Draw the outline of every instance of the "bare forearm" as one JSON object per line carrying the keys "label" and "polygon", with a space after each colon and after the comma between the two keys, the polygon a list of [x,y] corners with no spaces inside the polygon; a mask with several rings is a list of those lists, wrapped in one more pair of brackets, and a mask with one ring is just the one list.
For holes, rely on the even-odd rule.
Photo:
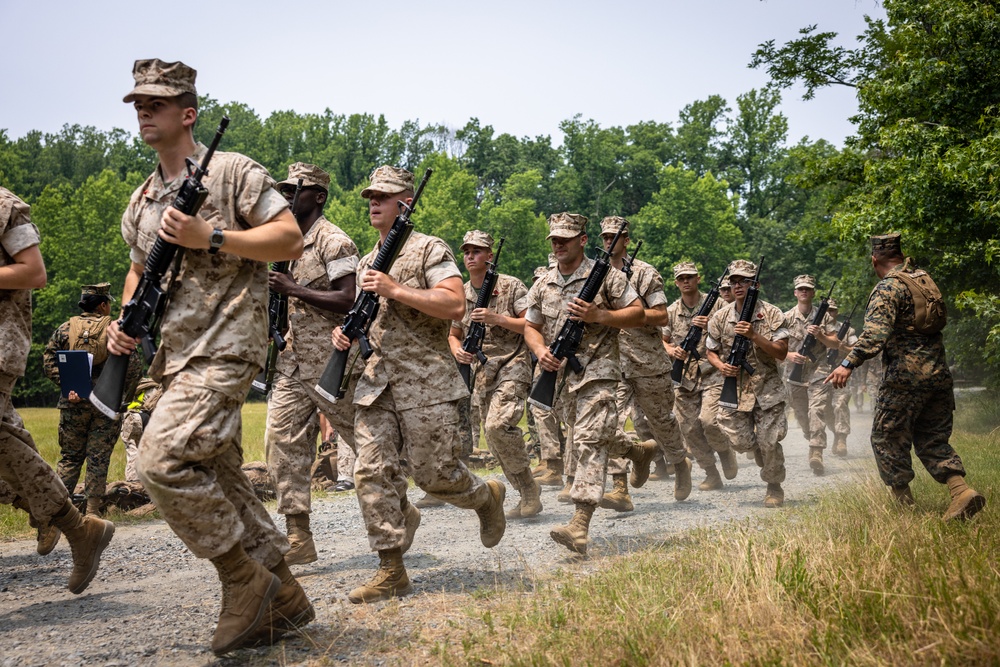
{"label": "bare forearm", "polygon": [[529,349],[534,353],[536,357],[540,357],[543,352],[547,350],[547,346],[542,332],[531,323],[527,323],[524,330],[524,335],[526,343]]}
{"label": "bare forearm", "polygon": [[15,255],[13,264],[0,266],[0,289],[20,290],[25,289],[40,289],[45,287],[47,280],[46,269],[37,245],[25,249]]}
{"label": "bare forearm", "polygon": [[267,262],[299,259],[303,248],[303,238],[297,223],[288,210],[284,210],[267,223],[247,230],[227,230],[224,234],[225,239],[221,251],[249,259]]}
{"label": "bare forearm", "polygon": [[333,313],[344,314],[349,312],[354,303],[355,291],[352,284],[351,290],[318,290],[310,289],[300,285],[290,291],[289,295],[319,309]]}
{"label": "bare forearm", "polygon": [[645,324],[649,326],[655,326],[659,327],[667,324],[668,318],[666,308],[664,305],[659,307],[644,309],[645,319]]}
{"label": "bare forearm", "polygon": [[[415,309],[431,317],[448,320],[459,321],[463,319],[465,312],[465,299],[461,279],[456,277],[446,279],[429,289],[418,289],[397,283],[390,298]],[[454,289],[452,282],[458,283],[458,290]]]}

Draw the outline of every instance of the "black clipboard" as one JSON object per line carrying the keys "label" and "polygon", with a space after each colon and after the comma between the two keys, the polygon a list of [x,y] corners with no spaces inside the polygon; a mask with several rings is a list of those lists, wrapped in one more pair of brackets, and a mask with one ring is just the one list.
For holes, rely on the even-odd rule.
{"label": "black clipboard", "polygon": [[90,353],[80,350],[62,350],[56,352],[56,360],[59,372],[61,392],[62,398],[68,398],[70,391],[75,391],[83,399],[88,399],[92,389],[91,368],[92,361]]}

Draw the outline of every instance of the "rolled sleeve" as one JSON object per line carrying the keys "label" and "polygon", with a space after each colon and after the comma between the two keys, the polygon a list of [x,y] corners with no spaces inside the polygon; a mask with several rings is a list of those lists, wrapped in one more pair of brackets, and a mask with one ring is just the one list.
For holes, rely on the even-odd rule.
{"label": "rolled sleeve", "polygon": [[359,258],[356,256],[343,257],[330,261],[326,266],[326,272],[330,281],[333,282],[344,276],[354,273],[357,269]]}
{"label": "rolled sleeve", "polygon": [[36,226],[32,223],[28,223],[9,228],[0,239],[0,243],[4,249],[10,256],[14,256],[26,249],[40,244],[40,235]]}

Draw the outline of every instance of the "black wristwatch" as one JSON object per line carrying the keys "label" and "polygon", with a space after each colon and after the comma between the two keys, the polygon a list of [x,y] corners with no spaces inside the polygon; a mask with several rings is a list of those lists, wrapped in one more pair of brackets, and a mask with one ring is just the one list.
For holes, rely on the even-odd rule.
{"label": "black wristwatch", "polygon": [[224,237],[223,230],[218,228],[214,228],[210,236],[210,245],[208,252],[213,255],[218,253],[224,242]]}
{"label": "black wristwatch", "polygon": [[841,366],[850,370],[853,370],[857,367],[846,358],[841,362]]}

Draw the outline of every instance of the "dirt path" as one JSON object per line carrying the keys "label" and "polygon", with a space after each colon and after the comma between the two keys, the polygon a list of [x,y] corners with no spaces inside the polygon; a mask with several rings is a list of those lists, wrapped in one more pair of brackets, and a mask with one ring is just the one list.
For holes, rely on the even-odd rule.
{"label": "dirt path", "polygon": [[[33,540],[0,543],[0,667],[39,665],[115,665],[296,664],[320,660],[349,664],[421,663],[425,646],[417,641],[401,659],[399,649],[407,646],[421,629],[430,631],[453,616],[462,617],[471,591],[500,587],[531,592],[536,578],[556,568],[594,569],[608,556],[637,549],[683,530],[776,511],[762,509],[764,489],[755,465],[740,455],[740,474],[720,492],[694,491],[686,502],[672,500],[673,481],[651,483],[631,492],[636,509],[630,514],[601,510],[593,517],[591,558],[579,562],[548,538],[550,528],[567,520],[573,507],[555,502],[556,488],[543,489],[544,512],[534,521],[510,523],[502,543],[492,550],[481,547],[476,513],[449,507],[427,509],[406,562],[416,593],[400,602],[354,606],[347,601],[346,592],[372,575],[378,558],[370,552],[355,497],[349,494],[314,502],[312,521],[321,557],[316,563],[292,568],[316,605],[318,618],[309,628],[309,636],[286,640],[276,650],[248,650],[217,662],[208,648],[218,612],[219,588],[212,564],[193,557],[162,521],[119,527],[97,576],[83,596],[72,596],[64,586],[72,563],[65,540],[47,558],[36,555]],[[814,477],[806,462],[807,446],[793,420],[784,443],[788,476],[785,483],[786,507],[808,503],[823,488],[850,483],[857,470],[873,471],[868,441],[871,413],[854,414],[848,460],[836,459],[827,453],[827,473]],[[517,494],[508,489],[507,506],[515,504]],[[696,467],[695,485],[704,477]]]}

